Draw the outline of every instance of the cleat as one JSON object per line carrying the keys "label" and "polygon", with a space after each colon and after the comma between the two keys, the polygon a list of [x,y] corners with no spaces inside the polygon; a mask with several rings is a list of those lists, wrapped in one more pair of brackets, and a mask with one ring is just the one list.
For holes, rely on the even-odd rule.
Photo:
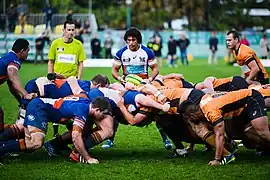
{"label": "cleat", "polygon": [[173,149],[172,155],[169,157],[174,158],[179,157],[182,156],[180,157],[185,157],[189,154],[188,153],[187,149],[175,149],[174,151]]}
{"label": "cleat", "polygon": [[229,154],[231,155],[226,156],[221,160],[220,164],[223,165],[228,164],[235,161],[235,156],[233,154]]}
{"label": "cleat", "polygon": [[114,143],[110,140],[109,139],[107,140],[106,141],[102,146],[103,149],[108,149],[113,147],[114,145]]}
{"label": "cleat", "polygon": [[239,150],[238,147],[239,146],[236,142],[232,140],[232,147],[233,145],[231,152],[233,154],[234,154]]}
{"label": "cleat", "polygon": [[171,142],[167,139],[164,141],[164,145],[165,149],[169,150],[173,148],[173,146]]}
{"label": "cleat", "polygon": [[52,157],[53,156],[59,156],[59,152],[58,154],[57,152],[53,146],[51,145],[49,141],[45,143],[44,144],[44,149],[47,151],[48,155]]}

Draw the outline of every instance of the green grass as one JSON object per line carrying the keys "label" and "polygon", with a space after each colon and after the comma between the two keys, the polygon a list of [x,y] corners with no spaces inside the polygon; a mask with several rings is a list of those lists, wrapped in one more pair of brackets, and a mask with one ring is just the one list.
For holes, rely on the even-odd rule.
{"label": "green grass", "polygon": [[[9,157],[4,159],[4,166],[0,167],[0,178],[3,179],[269,179],[270,158],[260,157],[254,155],[254,151],[248,150],[242,147],[240,149],[236,156],[236,162],[222,167],[211,167],[206,165],[214,156],[214,152],[206,153],[202,152],[203,146],[200,145],[196,146],[195,152],[191,153],[188,157],[184,158],[169,159],[170,152],[164,149],[161,139],[154,124],[152,124],[146,128],[140,128],[128,126],[120,126],[116,136],[116,146],[109,150],[102,150],[99,146],[94,148],[91,152],[92,155],[100,160],[100,164],[96,165],[89,165],[77,164],[70,162],[66,156],[53,158],[48,157],[46,152],[42,149],[33,153],[26,154],[21,153],[19,157]],[[240,74],[240,69],[232,66],[228,66],[222,63],[217,66],[214,65],[208,66],[205,60],[196,60],[191,62],[189,67],[170,68],[166,67],[162,68],[160,72],[163,74],[172,73],[183,73],[186,80],[193,82],[198,82],[202,80],[207,76],[226,77]],[[13,123],[17,115],[17,104],[15,100],[9,92],[6,85],[0,87],[0,104],[3,108],[5,112],[5,121],[8,123]],[[20,72],[21,79],[24,84],[32,78],[45,75],[47,70],[47,65],[40,65],[24,64]],[[85,68],[83,79],[91,79],[95,74],[100,73],[107,74],[110,78],[110,68]],[[51,128],[49,128],[47,139],[51,139]],[[60,131],[64,131],[63,127]]]}

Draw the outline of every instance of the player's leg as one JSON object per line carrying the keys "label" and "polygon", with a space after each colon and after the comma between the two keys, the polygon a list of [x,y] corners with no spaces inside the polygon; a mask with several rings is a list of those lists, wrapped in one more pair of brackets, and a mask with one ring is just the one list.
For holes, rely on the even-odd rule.
{"label": "player's leg", "polygon": [[54,137],[60,134],[58,132],[59,128],[59,124],[55,123],[53,123],[53,135]]}
{"label": "player's leg", "polygon": [[114,141],[115,135],[118,129],[119,123],[114,117],[114,132],[111,138],[107,139],[106,141],[102,146],[102,148],[106,149],[110,148],[114,146]]}
{"label": "player's leg", "polygon": [[1,134],[4,130],[4,112],[2,108],[0,106],[0,132]]}
{"label": "player's leg", "polygon": [[156,125],[156,126],[160,134],[165,148],[168,149],[172,149],[172,144],[169,140],[165,132],[162,128],[157,122]]}

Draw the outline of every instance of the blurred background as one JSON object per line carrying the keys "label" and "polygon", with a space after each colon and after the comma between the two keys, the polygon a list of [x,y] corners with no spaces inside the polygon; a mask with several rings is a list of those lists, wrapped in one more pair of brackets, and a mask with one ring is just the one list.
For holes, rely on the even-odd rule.
{"label": "blurred background", "polygon": [[[156,44],[161,52],[161,57],[165,59],[168,55],[170,35],[177,45],[177,51],[176,55],[180,58],[181,40],[188,40],[189,44],[185,47],[187,51],[189,59],[196,58],[207,58],[209,54],[209,42],[211,38],[218,38],[218,47],[217,56],[227,61],[231,61],[230,52],[229,54],[225,44],[226,31],[234,29],[240,32],[242,36],[243,43],[247,44],[261,56],[262,48],[261,43],[263,38],[269,41],[270,35],[270,0],[39,0],[0,0],[0,55],[9,51],[15,39],[19,37],[23,37],[29,40],[31,45],[31,49],[28,60],[32,61],[38,58],[37,53],[41,48],[43,52],[42,57],[46,60],[50,44],[54,39],[62,36],[62,30],[64,21],[68,19],[73,19],[76,23],[76,38],[83,42],[88,59],[91,59],[93,50],[99,49],[100,58],[110,59],[118,49],[125,45],[123,38],[126,29],[132,26],[139,28],[143,36],[143,44],[151,48]],[[99,44],[100,47],[95,46]]]}

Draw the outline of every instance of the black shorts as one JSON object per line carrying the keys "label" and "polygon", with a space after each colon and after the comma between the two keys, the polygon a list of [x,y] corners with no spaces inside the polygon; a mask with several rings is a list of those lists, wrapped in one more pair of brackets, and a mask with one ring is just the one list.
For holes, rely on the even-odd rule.
{"label": "black shorts", "polygon": [[200,103],[201,99],[205,94],[203,91],[195,89],[193,89],[189,95],[187,100],[188,100],[193,103],[197,105]]}
{"label": "black shorts", "polygon": [[265,102],[263,96],[258,91],[254,90],[252,90],[252,96],[250,96],[247,100],[247,107],[245,109],[245,113],[247,114],[249,122],[255,119],[265,116],[267,116]]}
{"label": "black shorts", "polygon": [[183,87],[184,88],[194,88],[194,87],[190,82],[186,81],[183,79],[181,79]]}
{"label": "black shorts", "polygon": [[261,83],[259,84],[266,85],[264,84],[269,84],[269,78],[265,79],[258,81]]}

